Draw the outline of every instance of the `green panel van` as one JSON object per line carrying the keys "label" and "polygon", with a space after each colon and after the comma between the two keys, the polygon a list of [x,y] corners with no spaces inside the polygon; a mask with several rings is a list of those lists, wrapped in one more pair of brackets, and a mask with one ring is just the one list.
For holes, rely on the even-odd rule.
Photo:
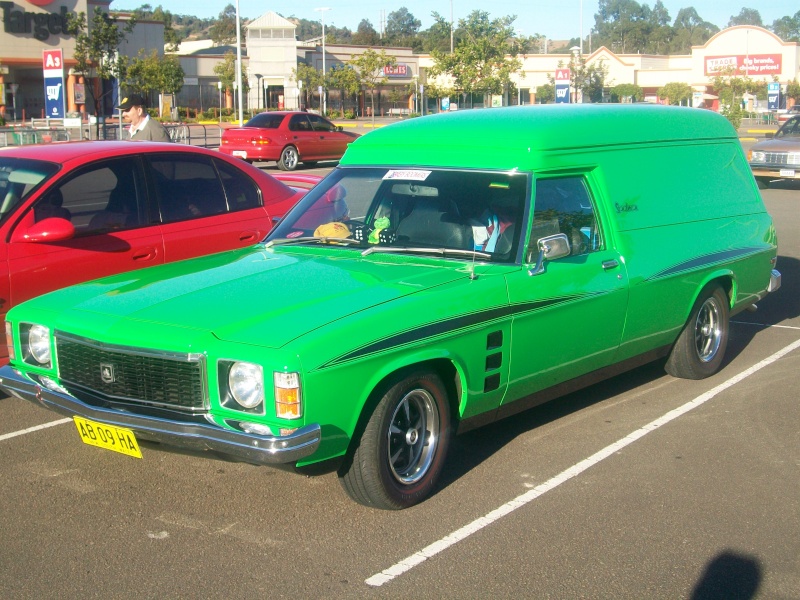
{"label": "green panel van", "polygon": [[750,307],[780,286],[776,236],[734,129],[724,118],[705,110],[646,105],[561,105],[463,111],[408,120],[373,131],[352,143],[337,168],[298,203],[263,242],[253,247],[93,281],[36,298],[10,310],[6,324],[11,364],[0,370],[0,384],[9,393],[74,417],[78,435],[85,443],[141,457],[140,439],[260,464],[282,464],[300,469],[319,462],[337,469],[345,491],[359,503],[385,509],[405,508],[426,498],[437,483],[452,434],[487,424],[649,361],[664,358],[668,373],[695,380],[713,375],[723,365],[731,315]]}

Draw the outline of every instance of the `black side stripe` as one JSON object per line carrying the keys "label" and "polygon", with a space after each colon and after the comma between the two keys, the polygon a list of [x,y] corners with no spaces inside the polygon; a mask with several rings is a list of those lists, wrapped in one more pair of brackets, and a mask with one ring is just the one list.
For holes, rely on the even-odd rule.
{"label": "black side stripe", "polygon": [[497,307],[462,315],[441,321],[431,323],[375,341],[331,360],[319,366],[316,370],[324,369],[371,354],[388,351],[393,348],[476,326],[488,322],[522,314],[540,311],[558,305],[576,301],[612,292],[617,290],[611,290],[584,294],[579,294]]}
{"label": "black side stripe", "polygon": [[648,277],[645,281],[650,281],[671,276],[678,273],[703,268],[716,263],[738,259],[748,255],[752,255],[764,251],[764,248],[740,248],[716,252],[711,254],[690,259],[667,268]]}

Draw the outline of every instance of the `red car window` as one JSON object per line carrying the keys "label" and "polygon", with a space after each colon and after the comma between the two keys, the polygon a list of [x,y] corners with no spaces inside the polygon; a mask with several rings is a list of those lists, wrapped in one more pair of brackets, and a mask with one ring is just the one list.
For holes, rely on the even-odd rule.
{"label": "red car window", "polygon": [[219,160],[215,162],[221,178],[227,200],[228,211],[232,212],[254,208],[262,206],[262,200],[260,196],[259,189],[253,181],[242,175],[242,172],[223,161]]}
{"label": "red car window", "polygon": [[175,154],[148,157],[162,221],[167,223],[224,213],[228,211],[226,196],[212,161],[209,157],[194,157]]}
{"label": "red car window", "polygon": [[300,115],[293,115],[290,120],[288,127],[290,131],[312,131],[312,126],[310,121],[308,115],[302,114]]}
{"label": "red car window", "polygon": [[72,177],[56,189],[43,196],[34,207],[34,214],[37,221],[47,216],[59,216],[70,219],[75,229],[77,237],[135,228],[146,224],[142,199],[146,196],[138,160],[134,158],[122,158],[100,162],[79,171]]}

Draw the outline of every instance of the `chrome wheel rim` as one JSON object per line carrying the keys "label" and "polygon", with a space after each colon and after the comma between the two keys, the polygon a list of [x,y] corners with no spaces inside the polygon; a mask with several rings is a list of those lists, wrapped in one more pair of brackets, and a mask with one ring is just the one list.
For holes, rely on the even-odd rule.
{"label": "chrome wheel rim", "polygon": [[293,169],[296,165],[298,161],[297,160],[298,157],[296,152],[293,149],[289,148],[284,151],[284,157],[283,161],[285,166],[289,169]]}
{"label": "chrome wheel rim", "polygon": [[722,335],[721,310],[715,298],[712,297],[707,299],[700,308],[696,319],[695,330],[695,340],[698,357],[701,361],[706,363],[712,361],[717,354],[721,344]]}
{"label": "chrome wheel rim", "polygon": [[430,468],[438,445],[439,415],[435,400],[425,389],[415,389],[406,394],[397,405],[391,418],[387,435],[389,467],[394,478],[399,482],[406,485],[415,483],[424,477]]}

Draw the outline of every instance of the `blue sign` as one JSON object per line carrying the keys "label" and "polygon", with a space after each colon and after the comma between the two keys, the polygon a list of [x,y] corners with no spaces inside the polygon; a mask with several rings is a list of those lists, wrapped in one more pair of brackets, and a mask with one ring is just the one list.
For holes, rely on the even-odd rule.
{"label": "blue sign", "polygon": [[64,84],[62,54],[62,49],[43,50],[43,68],[45,99],[45,118],[65,118],[65,107]]}
{"label": "blue sign", "polygon": [[64,107],[64,86],[63,77],[52,77],[44,79],[45,89],[45,115],[49,118],[64,118],[65,114]]}
{"label": "blue sign", "polygon": [[780,107],[780,82],[769,82],[768,85],[768,110],[778,110]]}

